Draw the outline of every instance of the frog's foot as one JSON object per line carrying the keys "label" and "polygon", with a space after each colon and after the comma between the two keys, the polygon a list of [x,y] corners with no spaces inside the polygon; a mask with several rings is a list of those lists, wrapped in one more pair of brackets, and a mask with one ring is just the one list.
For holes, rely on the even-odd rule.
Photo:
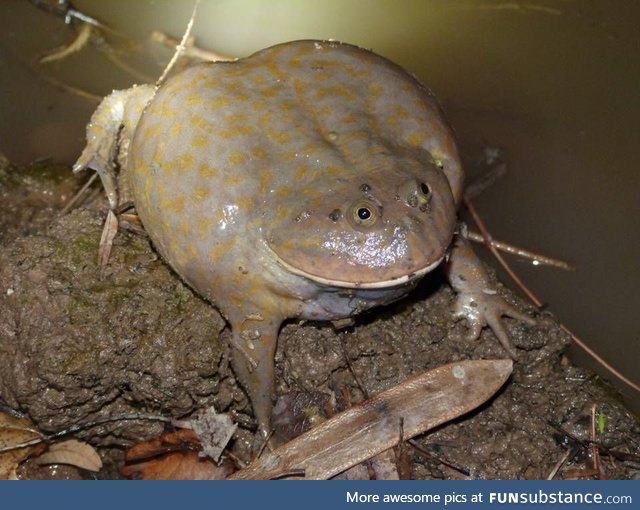
{"label": "frog's foot", "polygon": [[153,87],[148,85],[133,87],[127,90],[115,91],[103,99],[92,116],[87,128],[87,144],[80,157],[73,166],[73,171],[77,172],[89,168],[96,170],[103,184],[111,210],[115,209],[118,205],[118,182],[116,169],[119,165],[123,169],[126,165],[126,150],[120,150],[127,147],[143,110],[153,94]]}
{"label": "frog's foot", "polygon": [[118,134],[122,126],[124,115],[124,107],[126,100],[126,91],[116,91],[104,98],[92,116],[91,120],[87,127],[87,144],[79,158],[73,166],[74,173],[90,168],[96,170],[104,186],[111,209],[115,209],[118,204],[117,182],[116,175],[116,162],[118,147]]}
{"label": "frog's foot", "polygon": [[274,322],[247,321],[241,324],[232,322],[233,337],[231,342],[232,350],[232,364],[235,374],[249,396],[258,426],[258,433],[256,437],[256,452],[270,436],[272,411],[275,393],[275,365],[274,360],[279,324]]}
{"label": "frog's foot", "polygon": [[535,324],[534,320],[516,310],[503,299],[498,294],[482,263],[473,252],[467,240],[458,234],[448,264],[448,276],[452,286],[457,291],[458,295],[454,310],[454,317],[467,319],[470,329],[470,337],[474,339],[479,337],[482,328],[488,325],[492,330],[511,358],[517,359],[517,353],[515,348],[512,344],[502,322],[502,316],[508,316],[522,321],[531,325]]}

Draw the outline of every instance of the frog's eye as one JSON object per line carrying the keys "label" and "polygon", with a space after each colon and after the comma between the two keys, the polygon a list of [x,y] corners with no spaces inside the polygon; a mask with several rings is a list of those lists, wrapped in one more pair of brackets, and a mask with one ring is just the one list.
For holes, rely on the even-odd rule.
{"label": "frog's eye", "polygon": [[363,201],[355,204],[352,208],[352,218],[355,225],[369,227],[376,223],[379,217],[378,209],[373,204]]}
{"label": "frog's eye", "polygon": [[431,190],[429,186],[426,183],[422,182],[421,182],[419,186],[421,192],[423,196],[428,197],[431,195]]}
{"label": "frog's eye", "polygon": [[360,220],[364,221],[368,220],[371,216],[371,210],[366,207],[360,207],[357,211],[357,215]]}

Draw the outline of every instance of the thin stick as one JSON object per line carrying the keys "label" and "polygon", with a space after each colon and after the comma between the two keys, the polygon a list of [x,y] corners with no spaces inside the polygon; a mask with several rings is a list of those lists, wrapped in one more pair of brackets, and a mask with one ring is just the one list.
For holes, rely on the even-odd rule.
{"label": "thin stick", "polygon": [[[229,62],[237,60],[236,58],[200,48],[192,44],[188,44],[184,51],[183,55],[187,57],[200,59],[204,61],[221,62]],[[174,48],[179,44],[178,40],[159,31],[154,31],[151,35],[151,40],[167,47]]]}
{"label": "thin stick", "polygon": [[79,199],[82,196],[95,180],[99,176],[95,172],[87,181],[83,186],[71,199],[65,206],[61,211],[60,214],[63,215],[67,214],[76,203]]}
{"label": "thin stick", "polygon": [[[81,430],[90,428],[114,421],[132,421],[143,420],[160,421],[171,424],[175,420],[159,415],[138,414],[140,415],[127,415],[103,418],[92,422],[75,425],[69,428],[50,435],[43,435],[39,438],[7,446],[0,448],[0,454],[10,451],[23,448],[44,442],[49,442],[54,439],[77,432]],[[33,432],[40,434],[38,431]]]}
{"label": "thin stick", "polygon": [[464,203],[481,233],[487,247],[510,277],[527,297],[533,303],[539,308],[544,304],[538,299],[536,295],[531,292],[510,267],[496,248],[493,243],[492,238],[474,206],[472,201],[469,198],[465,197],[463,199]]}
{"label": "thin stick", "polygon": [[546,479],[551,481],[555,476],[559,470],[566,462],[570,456],[575,455],[577,449],[573,448],[569,448],[566,452],[556,464],[553,468],[549,474]]}
{"label": "thin stick", "polygon": [[76,37],[69,45],[58,48],[48,53],[39,59],[39,63],[41,64],[58,60],[62,60],[70,55],[83,49],[89,41],[93,27],[89,24],[85,23],[80,28]]}
{"label": "thin stick", "polygon": [[185,49],[192,30],[200,0],[196,0],[192,13],[185,32],[172,58],[156,83],[156,89],[162,84],[173,67]]}
{"label": "thin stick", "polygon": [[[507,253],[532,261],[534,265],[542,265],[549,266],[568,271],[575,271],[575,268],[568,263],[562,260],[553,258],[500,241],[491,238],[491,244],[497,249],[503,252]],[[481,243],[487,243],[481,234],[469,231],[467,235],[468,239],[474,242]]]}

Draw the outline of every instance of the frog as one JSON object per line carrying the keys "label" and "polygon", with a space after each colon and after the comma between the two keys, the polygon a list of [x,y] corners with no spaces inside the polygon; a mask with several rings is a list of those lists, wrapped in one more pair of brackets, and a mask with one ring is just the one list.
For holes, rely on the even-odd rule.
{"label": "frog", "polygon": [[452,314],[467,321],[473,338],[488,324],[511,357],[517,357],[501,319],[505,315],[532,324],[534,319],[516,310],[497,294],[496,287],[468,243],[457,219],[464,188],[464,173],[454,134],[434,94],[400,66],[369,50],[338,41],[302,40],[275,45],[233,62],[199,62],[174,75],[159,86],[141,85],[105,97],[87,125],[87,145],[73,168],[76,172],[89,168],[99,172],[112,212],[131,202],[156,250],[186,283],[221,311],[231,328],[231,364],[252,405],[259,435],[264,441],[269,435],[275,391],[274,359],[280,327],[286,320],[341,321],[377,306],[387,305],[408,295],[425,275],[442,265],[457,296]]}

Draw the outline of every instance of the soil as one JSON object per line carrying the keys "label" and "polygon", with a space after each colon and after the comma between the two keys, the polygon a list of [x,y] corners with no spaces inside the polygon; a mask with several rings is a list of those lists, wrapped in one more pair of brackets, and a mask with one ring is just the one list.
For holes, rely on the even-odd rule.
{"label": "soil", "polygon": [[[252,438],[251,406],[229,367],[227,347],[228,327],[216,308],[196,295],[161,261],[144,235],[120,231],[115,239],[110,261],[102,271],[97,264],[97,251],[108,204],[98,192],[90,193],[85,203],[64,216],[59,211],[82,183],[65,166],[40,164],[18,169],[0,158],[0,397],[12,408],[28,415],[43,432],[55,432],[79,425],[113,418],[77,434],[95,444],[111,464],[100,476],[115,476],[124,448],[156,436],[164,430],[162,422],[132,418],[146,413],[180,418],[211,404],[220,412],[230,412],[241,425],[231,446],[236,455],[245,456]],[[548,311],[537,311],[512,292],[500,286],[502,296],[538,321],[533,327],[505,318],[506,327],[520,355],[511,379],[496,396],[479,409],[416,439],[416,443],[430,455],[406,446],[403,476],[419,479],[447,478],[545,479],[568,450],[572,452],[556,478],[593,477],[589,446],[592,405],[604,425],[596,440],[603,448],[603,471],[612,479],[640,478],[640,423],[607,384],[586,369],[570,365],[563,353],[571,340]],[[505,358],[505,354],[490,330],[486,328],[478,341],[469,340],[465,322],[455,322],[450,315],[455,295],[438,272],[428,276],[411,296],[395,304],[357,317],[354,325],[340,331],[328,323],[290,321],[282,329],[276,358],[279,394],[328,394],[337,411],[400,382],[410,376],[456,360]]]}

